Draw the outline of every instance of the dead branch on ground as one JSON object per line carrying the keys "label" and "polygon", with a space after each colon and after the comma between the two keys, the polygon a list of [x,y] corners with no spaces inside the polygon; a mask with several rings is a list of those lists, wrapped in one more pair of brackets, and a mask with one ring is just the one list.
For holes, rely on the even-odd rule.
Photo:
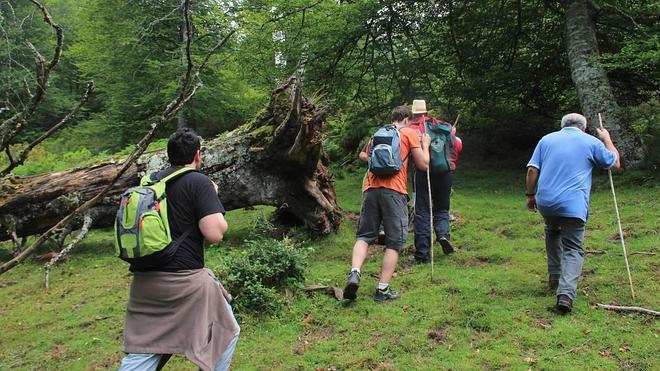
{"label": "dead branch on ground", "polygon": [[55,265],[65,257],[69,251],[70,251],[84,238],[92,224],[93,219],[89,211],[85,213],[83,226],[77,236],[71,240],[69,244],[56,255],[44,266],[45,274],[45,286],[48,290],[49,286],[49,275],[52,268]]}
{"label": "dead branch on ground", "polygon": [[656,317],[660,316],[660,312],[640,307],[618,306],[613,305],[609,305],[597,303],[597,307],[602,308],[608,310],[620,312],[631,312],[638,313],[655,316]]}

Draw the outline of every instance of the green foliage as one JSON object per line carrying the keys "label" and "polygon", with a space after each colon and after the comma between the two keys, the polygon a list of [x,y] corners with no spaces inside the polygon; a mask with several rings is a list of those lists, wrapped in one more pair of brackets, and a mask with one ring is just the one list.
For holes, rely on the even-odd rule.
{"label": "green foliage", "polygon": [[[452,122],[460,112],[462,119],[459,133],[466,141],[466,148],[485,156],[530,151],[538,137],[556,127],[557,120],[566,112],[580,110],[564,48],[564,18],[558,2],[357,1],[267,0],[237,2],[193,1],[193,60],[199,63],[207,51],[233,27],[238,33],[213,57],[202,77],[204,85],[176,119],[177,124],[190,126],[206,137],[237,127],[264,105],[272,88],[295,72],[303,77],[306,93],[317,91],[330,109],[325,145],[330,158],[343,164],[352,161],[365,138],[386,121],[392,107],[425,98],[434,115]],[[63,116],[77,100],[87,79],[94,79],[98,89],[76,121],[59,138],[60,152],[76,151],[84,147],[93,152],[117,152],[136,142],[175,94],[185,65],[178,0],[113,1],[97,0],[49,0],[44,2],[65,32],[65,48],[61,63],[52,74],[48,95],[19,141],[25,143]],[[636,107],[651,102],[658,89],[658,3],[610,0],[598,3],[594,13],[601,58],[622,107]],[[43,23],[30,2],[1,2],[0,7],[0,34],[8,47],[0,49],[0,96],[7,97],[13,108],[0,117],[5,118],[28,100],[22,86],[22,78],[33,79],[32,56],[24,41],[29,39],[46,56],[53,46],[52,31]],[[164,138],[175,126],[174,122],[157,136]]]}
{"label": "green foliage", "polygon": [[[564,15],[555,2],[451,2],[428,1],[397,2],[385,1],[327,2],[270,0],[248,3],[244,14],[246,31],[242,46],[251,52],[244,65],[259,79],[269,82],[300,70],[298,62],[303,60],[306,88],[323,91],[333,112],[329,125],[330,133],[325,143],[330,157],[343,163],[349,158],[354,158],[360,142],[372,129],[386,121],[388,111],[395,105],[410,104],[413,99],[425,99],[436,116],[452,121],[461,112],[461,127],[468,150],[476,149],[485,159],[494,154],[530,151],[540,136],[555,128],[560,117],[567,112],[580,111],[564,46]],[[657,23],[653,19],[658,7],[656,3],[642,2],[607,1],[602,3],[596,18],[599,40],[603,47],[603,60],[622,105],[636,105],[648,100],[651,93],[657,90]]]}
{"label": "green foliage", "polygon": [[626,107],[624,111],[628,120],[631,122],[634,129],[642,139],[646,147],[647,153],[645,160],[647,166],[657,169],[660,164],[660,101],[657,96],[646,102],[634,107]]}
{"label": "green foliage", "polygon": [[374,121],[371,126],[366,123],[357,124],[345,115],[341,116],[328,120],[328,129],[323,144],[324,150],[332,162],[338,162],[342,163],[346,160],[351,160],[355,159],[362,148],[360,145],[366,143],[365,138],[369,137],[377,128],[385,123],[379,125]]}
{"label": "green foliage", "polygon": [[[53,57],[56,43],[53,29],[44,22],[40,11],[29,1],[2,1],[0,5],[0,39],[4,40],[4,45],[0,50],[0,109],[0,122],[23,109],[31,99],[24,87],[24,81],[28,85],[32,94],[36,92],[37,87],[34,58],[31,50],[26,42],[29,41],[48,63]],[[33,139],[39,136],[45,129],[54,124],[69,111],[84,90],[78,81],[71,81],[75,74],[75,66],[64,61],[64,56],[51,74],[46,96],[42,103],[32,115],[19,140]],[[63,7],[57,1],[52,10],[57,12]],[[64,54],[68,50],[64,44]]]}
{"label": "green foliage", "polygon": [[601,61],[608,74],[620,104],[626,106],[635,106],[652,99],[660,89],[660,71],[657,67],[660,63],[660,25],[657,21],[657,16],[660,12],[660,3],[652,1],[643,1],[635,2],[615,0],[603,2],[598,24],[599,48],[601,52]]}
{"label": "green foliage", "polygon": [[[60,171],[68,169],[92,164],[109,159],[109,155],[105,152],[94,154],[91,151],[84,147],[77,150],[62,152],[55,150],[47,143],[36,147],[30,153],[29,159],[25,164],[20,166],[13,170],[14,175],[26,176],[56,171]],[[0,166],[7,166],[6,158],[0,158]],[[13,146],[13,150],[20,150],[21,146]]]}
{"label": "green foliage", "polygon": [[244,241],[239,254],[227,256],[218,272],[226,289],[234,296],[233,306],[237,313],[264,316],[276,315],[282,310],[284,303],[282,292],[286,290],[294,290],[300,288],[304,280],[304,273],[308,251],[300,244],[288,238],[278,240],[267,237],[272,231],[272,226],[265,221],[262,214],[262,218],[257,218],[248,240]]}

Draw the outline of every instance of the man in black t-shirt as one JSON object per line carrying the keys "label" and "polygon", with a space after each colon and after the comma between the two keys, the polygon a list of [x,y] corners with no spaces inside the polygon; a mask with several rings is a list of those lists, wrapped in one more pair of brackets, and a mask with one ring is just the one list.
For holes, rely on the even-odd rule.
{"label": "man in black t-shirt", "polygon": [[[226,224],[223,215],[225,210],[218,197],[216,185],[205,175],[196,171],[183,174],[178,178],[168,182],[166,190],[167,200],[167,210],[173,242],[175,241],[189,229],[190,231],[185,239],[181,241],[172,259],[164,265],[149,270],[154,271],[175,272],[180,270],[195,269],[200,269],[204,267],[204,260],[203,243],[205,237],[201,229],[203,224],[208,224],[209,232],[217,232],[219,226],[223,226],[226,231]],[[166,169],[151,175],[152,180],[162,179],[184,166],[172,166]],[[213,243],[219,242],[222,235],[206,238]],[[203,220],[208,216],[210,220]]]}
{"label": "man in black t-shirt", "polygon": [[161,179],[183,167],[189,167],[197,170],[187,172],[167,183],[166,190],[168,218],[173,241],[188,233],[179,245],[172,259],[163,265],[147,270],[131,267],[134,274],[126,314],[124,350],[127,354],[119,370],[156,370],[163,366],[171,354],[184,354],[203,369],[225,370],[229,368],[240,330],[228,303],[229,296],[211,271],[204,269],[204,238],[212,243],[220,242],[228,227],[223,215],[225,210],[218,196],[216,183],[199,171],[201,164],[201,140],[194,131],[188,128],[181,128],[169,137],[167,149],[168,157],[171,167],[151,175],[152,180]]}

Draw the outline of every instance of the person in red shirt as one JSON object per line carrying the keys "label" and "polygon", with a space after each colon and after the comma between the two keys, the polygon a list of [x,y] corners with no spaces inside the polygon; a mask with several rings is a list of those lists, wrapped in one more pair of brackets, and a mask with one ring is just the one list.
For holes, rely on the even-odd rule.
{"label": "person in red shirt", "polygon": [[398,260],[400,251],[406,246],[408,219],[407,198],[408,198],[407,183],[408,156],[410,155],[416,167],[424,171],[428,168],[430,138],[426,135],[422,135],[421,142],[416,132],[408,127],[411,114],[409,109],[400,106],[395,108],[392,113],[392,124],[398,129],[400,141],[400,154],[402,162],[402,167],[397,173],[387,176],[379,176],[369,171],[363,184],[363,197],[360,215],[352,257],[352,268],[348,274],[347,283],[344,290],[344,298],[350,300],[356,299],[360,281],[360,270],[367,256],[368,245],[374,243],[378,237],[379,228],[382,222],[384,227],[386,247],[379,280],[374,299],[378,302],[393,300],[399,298],[399,293],[389,288],[389,282],[395,270]]}
{"label": "person in red shirt", "polygon": [[430,263],[430,243],[432,237],[429,202],[429,197],[432,201],[433,207],[433,225],[438,242],[440,243],[445,254],[454,253],[454,247],[450,241],[449,222],[450,195],[452,184],[452,173],[457,167],[458,154],[462,151],[462,142],[455,134],[457,129],[449,123],[427,116],[426,104],[424,100],[414,100],[412,107],[414,123],[410,126],[419,133],[425,133],[425,123],[430,122],[436,124],[449,126],[454,145],[452,153],[448,156],[450,169],[444,172],[430,172],[430,196],[427,178],[427,171],[420,169],[416,171],[414,176],[415,192],[414,206],[415,210],[414,223],[415,259],[418,263]]}

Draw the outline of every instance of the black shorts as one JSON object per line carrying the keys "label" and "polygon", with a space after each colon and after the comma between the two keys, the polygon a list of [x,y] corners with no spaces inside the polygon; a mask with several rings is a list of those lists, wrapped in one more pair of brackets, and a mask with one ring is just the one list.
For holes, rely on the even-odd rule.
{"label": "black shorts", "polygon": [[407,196],[387,188],[378,188],[376,189],[369,189],[363,193],[363,198],[359,221],[356,235],[358,240],[362,240],[370,244],[374,243],[377,239],[381,222],[384,228],[386,244],[386,247],[400,252],[406,245],[408,226],[408,219]]}

